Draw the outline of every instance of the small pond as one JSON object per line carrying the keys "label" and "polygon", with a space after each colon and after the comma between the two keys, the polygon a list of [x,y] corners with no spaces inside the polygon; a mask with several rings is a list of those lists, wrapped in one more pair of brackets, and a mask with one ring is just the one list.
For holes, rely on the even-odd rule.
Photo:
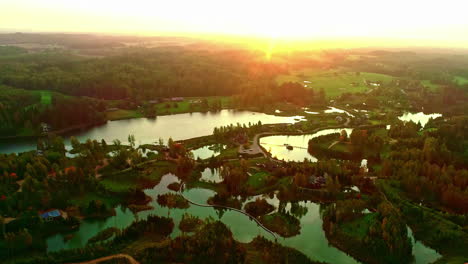
{"label": "small pond", "polygon": [[213,156],[218,156],[222,150],[226,148],[226,146],[222,144],[212,144],[214,145],[209,145],[198,148],[191,151],[194,157],[194,159],[199,159],[197,158],[203,159],[207,159],[212,157]]}
{"label": "small pond", "polygon": [[403,121],[407,122],[411,121],[417,124],[418,123],[420,123],[423,129],[427,123],[428,123],[430,119],[435,119],[442,116],[443,115],[438,113],[426,114],[422,112],[418,112],[420,113],[404,113],[402,116],[398,117],[401,121]]}
{"label": "small pond", "polygon": [[[320,136],[335,133],[339,133],[344,130],[350,135],[352,131],[352,128],[341,128],[339,129],[327,129],[321,130],[313,134],[299,135],[289,135],[269,136],[260,138],[260,143],[262,147],[263,147],[275,157],[280,160],[301,162],[305,158],[315,163],[317,160],[314,156],[310,155],[308,151],[308,143],[310,139]],[[287,149],[286,145],[292,146],[294,148],[291,150]]]}

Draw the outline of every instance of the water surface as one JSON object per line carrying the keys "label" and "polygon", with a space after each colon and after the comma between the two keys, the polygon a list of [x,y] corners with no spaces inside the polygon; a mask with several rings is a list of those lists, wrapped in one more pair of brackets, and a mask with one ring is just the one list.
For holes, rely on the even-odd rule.
{"label": "water surface", "polygon": [[[252,124],[260,121],[264,124],[293,123],[303,120],[303,116],[295,116],[287,117],[247,111],[226,110],[222,110],[217,112],[198,113],[190,113],[160,116],[154,119],[144,118],[110,121],[103,125],[91,128],[87,130],[70,134],[65,136],[65,145],[70,146],[69,136],[75,136],[79,141],[83,142],[88,139],[101,141],[99,140],[104,139],[108,144],[117,139],[124,143],[128,142],[128,135],[135,135],[137,145],[142,144],[148,144],[157,142],[160,137],[166,142],[171,137],[175,140],[180,140],[209,135],[211,135],[215,127],[225,126],[232,124]],[[36,149],[36,139],[11,139],[0,141],[0,153],[16,153],[28,151]]]}
{"label": "water surface", "polygon": [[442,116],[443,115],[438,113],[426,114],[422,112],[418,112],[420,113],[404,113],[402,116],[398,117],[401,120],[407,122],[411,121],[417,124],[418,123],[420,123],[422,128],[424,128],[427,123],[428,123],[430,119],[434,119]]}
{"label": "water surface", "polygon": [[[341,128],[339,129],[327,129],[321,130],[313,134],[299,135],[287,135],[269,136],[260,138],[260,143],[262,147],[263,147],[275,157],[280,160],[302,162],[305,158],[313,162],[318,160],[307,151],[308,145],[309,140],[316,137],[330,134],[335,133],[339,133],[344,130],[350,135],[352,131],[352,128]],[[294,148],[291,150],[287,150],[286,145],[292,146]]]}

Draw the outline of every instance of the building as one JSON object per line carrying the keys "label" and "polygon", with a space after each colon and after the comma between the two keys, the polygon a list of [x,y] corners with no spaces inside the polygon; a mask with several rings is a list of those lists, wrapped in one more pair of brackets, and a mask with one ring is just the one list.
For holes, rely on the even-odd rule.
{"label": "building", "polygon": [[184,98],[182,97],[172,97],[171,100],[173,102],[180,102],[184,101]]}
{"label": "building", "polygon": [[62,214],[60,210],[54,209],[52,209],[47,211],[39,213],[40,216],[43,221],[49,222],[59,218],[62,218]]}

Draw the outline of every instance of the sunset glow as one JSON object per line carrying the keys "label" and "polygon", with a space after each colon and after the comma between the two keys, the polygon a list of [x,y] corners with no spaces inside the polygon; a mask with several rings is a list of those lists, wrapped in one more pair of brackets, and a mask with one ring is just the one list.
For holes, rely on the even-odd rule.
{"label": "sunset glow", "polygon": [[58,0],[9,0],[0,2],[0,30],[30,31],[91,32],[146,35],[179,34],[210,34],[291,40],[351,39],[372,37],[373,41],[386,42],[391,39],[395,42],[411,43],[421,40],[430,41],[434,45],[462,46],[468,44],[468,21],[464,13],[468,6],[467,2],[452,0],[442,2],[438,1],[372,1],[368,0],[358,1],[307,1],[303,0],[283,1],[251,1],[243,0],[230,2],[210,0],[192,1],[158,1],[144,0],[126,1],[122,0],[106,1],[84,0],[80,1]]}

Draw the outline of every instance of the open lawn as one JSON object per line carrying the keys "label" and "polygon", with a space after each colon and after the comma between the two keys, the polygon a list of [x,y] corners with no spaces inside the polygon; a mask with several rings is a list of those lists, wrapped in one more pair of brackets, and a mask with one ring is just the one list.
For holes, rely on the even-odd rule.
{"label": "open lawn", "polygon": [[124,119],[139,118],[144,116],[139,112],[135,110],[128,110],[118,109],[120,110],[110,111],[106,113],[107,119],[112,120],[119,120]]}
{"label": "open lawn", "polygon": [[[370,89],[365,83],[366,80],[374,82],[380,81],[387,82],[394,78],[388,75],[365,72],[358,73],[350,71],[334,70],[323,71],[325,70],[310,68],[300,70],[291,72],[290,74],[277,76],[276,81],[279,85],[286,82],[298,82],[305,85],[309,88],[311,88],[317,91],[321,88],[324,88],[327,98],[334,98],[346,92],[351,93],[364,92]],[[355,86],[351,84],[355,82]]]}
{"label": "open lawn", "polygon": [[50,91],[43,91],[39,92],[41,93],[41,104],[44,105],[51,105],[52,101],[52,95]]}
{"label": "open lawn", "polygon": [[162,176],[174,170],[176,166],[172,163],[167,161],[159,161],[153,163],[144,165],[145,171],[141,172],[134,170],[129,170],[124,172],[106,176],[103,177],[101,182],[107,190],[118,193],[121,192],[127,192],[136,188],[141,188],[140,183],[148,183],[150,182],[156,184],[161,180]]}
{"label": "open lawn", "polygon": [[459,85],[463,85],[468,84],[468,78],[460,76],[455,76],[454,78],[455,82],[459,84]]}
{"label": "open lawn", "polygon": [[87,192],[82,196],[73,198],[70,202],[71,204],[78,205],[78,206],[83,208],[87,208],[90,202],[90,201],[94,200],[96,201],[98,200],[105,204],[107,208],[112,208],[116,206],[118,204],[122,202],[122,200],[118,197],[114,195],[112,196],[104,196],[100,194],[92,192]]}
{"label": "open lawn", "polygon": [[253,188],[257,189],[265,186],[267,182],[268,176],[269,178],[269,173],[265,172],[258,172],[253,174],[248,178],[247,185]]}
{"label": "open lawn", "polygon": [[375,221],[377,214],[378,213],[370,213],[362,216],[349,222],[346,222],[340,225],[342,231],[351,236],[357,239],[362,240],[363,240],[368,232],[369,227],[372,225],[373,221]]}
{"label": "open lawn", "polygon": [[423,80],[422,79],[421,84],[424,86],[428,88],[430,89],[428,90],[434,91],[438,91],[440,87],[440,85],[432,83],[430,80]]}
{"label": "open lawn", "polygon": [[[211,97],[192,97],[184,98],[184,100],[180,102],[164,102],[156,104],[154,106],[156,110],[156,115],[162,115],[182,113],[192,112],[207,111],[215,102],[220,101],[222,108],[228,108],[230,103],[230,97],[224,96],[213,96]],[[202,107],[201,100],[206,99],[208,103],[208,109],[205,109]]]}

